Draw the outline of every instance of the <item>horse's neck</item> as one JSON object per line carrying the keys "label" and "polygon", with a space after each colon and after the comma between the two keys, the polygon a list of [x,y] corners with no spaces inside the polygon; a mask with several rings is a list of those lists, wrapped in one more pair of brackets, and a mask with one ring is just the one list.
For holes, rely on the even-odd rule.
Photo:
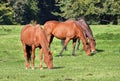
{"label": "horse's neck", "polygon": [[81,24],[80,25],[83,30],[86,34],[89,39],[93,39],[93,35],[89,25],[88,26],[87,22],[83,21],[80,22],[80,21],[77,22]]}
{"label": "horse's neck", "polygon": [[43,35],[41,36],[40,36],[42,40],[41,41],[40,43],[43,50],[44,54],[48,54],[49,53],[49,49],[48,44],[49,44],[47,40],[46,36],[43,30],[42,30],[41,34]]}
{"label": "horse's neck", "polygon": [[89,42],[86,41],[88,40],[87,39],[84,32],[83,32],[82,28],[78,27],[78,29],[77,30],[79,39],[81,39],[84,45]]}

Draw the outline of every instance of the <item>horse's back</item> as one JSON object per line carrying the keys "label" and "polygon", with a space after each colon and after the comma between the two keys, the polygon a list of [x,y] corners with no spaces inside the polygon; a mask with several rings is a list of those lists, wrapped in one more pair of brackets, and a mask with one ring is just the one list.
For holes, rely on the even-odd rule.
{"label": "horse's back", "polygon": [[31,46],[33,44],[38,44],[39,42],[40,39],[41,41],[40,36],[43,31],[43,29],[39,26],[41,25],[35,25],[37,26],[31,25],[25,25],[22,30],[21,33],[21,41],[26,44]]}
{"label": "horse's back", "polygon": [[33,37],[34,31],[34,27],[31,26],[33,25],[26,25],[22,28],[21,35],[21,40],[22,42],[27,43],[33,41],[31,40]]}
{"label": "horse's back", "polygon": [[49,35],[52,33],[57,24],[59,24],[59,21],[51,20],[52,21],[47,21],[44,25],[44,29],[46,34]]}
{"label": "horse's back", "polygon": [[75,26],[77,26],[75,22],[71,20],[68,20],[64,22],[59,22],[61,23],[57,24],[52,33],[53,34],[54,34],[58,39],[60,35],[60,38],[65,39],[65,37],[67,37],[74,38],[72,37],[76,36],[77,32],[77,27]]}
{"label": "horse's back", "polygon": [[59,23],[59,21],[51,20],[52,21],[47,21],[44,25],[44,29],[48,28],[49,27],[53,27]]}
{"label": "horse's back", "polygon": [[52,30],[59,22],[60,21],[50,20],[52,21],[48,21],[44,24],[44,28],[45,30],[50,29]]}

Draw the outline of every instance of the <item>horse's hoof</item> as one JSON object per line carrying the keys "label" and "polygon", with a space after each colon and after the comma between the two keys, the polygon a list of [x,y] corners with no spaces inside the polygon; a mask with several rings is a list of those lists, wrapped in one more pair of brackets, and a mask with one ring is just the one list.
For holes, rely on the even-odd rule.
{"label": "horse's hoof", "polygon": [[40,68],[40,70],[43,70],[43,68]]}
{"label": "horse's hoof", "polygon": [[61,54],[59,57],[60,58],[62,58]]}
{"label": "horse's hoof", "polygon": [[72,54],[72,56],[77,56],[74,54]]}
{"label": "horse's hoof", "polygon": [[49,71],[50,70],[54,68],[50,68],[48,66]]}
{"label": "horse's hoof", "polygon": [[32,67],[32,70],[34,70],[34,67]]}
{"label": "horse's hoof", "polygon": [[28,68],[29,67],[24,68],[27,70]]}

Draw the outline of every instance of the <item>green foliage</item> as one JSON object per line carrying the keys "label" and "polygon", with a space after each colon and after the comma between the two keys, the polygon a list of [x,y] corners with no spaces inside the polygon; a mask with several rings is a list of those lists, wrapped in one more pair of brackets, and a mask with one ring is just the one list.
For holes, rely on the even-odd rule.
{"label": "green foliage", "polygon": [[118,0],[0,0],[0,24],[25,24],[30,23],[31,20],[36,20],[38,23],[43,24],[48,20],[62,20],[71,19],[76,19],[79,17],[85,17],[89,24],[120,24],[120,1]]}
{"label": "green foliage", "polygon": [[0,24],[14,24],[13,19],[12,21],[13,15],[13,8],[9,6],[9,3],[0,3]]}
{"label": "green foliage", "polygon": [[[118,0],[94,0],[96,1],[90,0],[66,0],[68,1],[64,0],[60,0],[62,1],[59,1],[60,10],[61,10],[60,16],[61,16],[67,19],[72,18],[77,18],[81,16],[83,16],[87,18],[90,23],[91,24],[95,24],[93,23],[100,24],[98,23],[106,24],[110,23],[114,24],[118,24],[120,22],[118,22],[120,14],[120,9],[119,4],[120,6],[120,1]],[[112,18],[109,18],[110,17]]]}
{"label": "green foliage", "polygon": [[26,4],[27,6],[25,10],[27,11],[25,14],[26,18],[30,19],[26,21],[30,22],[32,20],[37,20],[35,21],[39,20],[38,13],[39,13],[38,2],[40,1],[36,0],[26,0]]}
{"label": "green foliage", "polygon": [[[21,0],[14,1],[14,4],[12,5],[14,10],[14,18],[16,22],[21,23],[21,24],[25,22],[26,18],[24,16],[25,12],[26,14],[25,7],[26,9],[26,5],[25,1]],[[11,1],[11,3],[12,3],[12,2]]]}
{"label": "green foliage", "polygon": [[28,23],[32,20],[37,20],[38,16],[37,18],[38,14],[38,10],[39,11],[37,4],[38,6],[38,0],[16,0],[18,1],[14,1],[13,7],[14,11],[14,17],[15,21],[17,21],[19,23],[23,24]]}
{"label": "green foliage", "polygon": [[59,13],[60,16],[65,18],[66,19],[73,18],[74,19],[78,16],[80,15],[78,14],[79,4],[75,1],[77,0],[61,0],[57,6],[59,6],[61,11],[61,13]]}

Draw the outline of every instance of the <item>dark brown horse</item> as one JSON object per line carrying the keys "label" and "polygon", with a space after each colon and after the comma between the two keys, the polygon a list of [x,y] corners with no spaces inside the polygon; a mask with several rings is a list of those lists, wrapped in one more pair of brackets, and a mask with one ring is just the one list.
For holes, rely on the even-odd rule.
{"label": "dark brown horse", "polygon": [[76,24],[76,22],[72,20],[68,20],[64,22],[53,21],[49,21],[44,24],[44,29],[46,33],[49,43],[51,44],[52,41],[54,37],[59,38],[57,39],[65,40],[64,46],[63,47],[60,53],[60,56],[62,56],[62,52],[63,52],[66,46],[70,40],[73,40],[73,48],[72,55],[75,55],[75,49],[76,41],[78,38],[82,40],[83,44],[83,47],[85,51],[88,55],[91,55],[90,51],[90,47],[87,41],[87,39],[85,35],[83,34],[82,29],[78,26],[80,25]]}
{"label": "dark brown horse", "polygon": [[39,26],[41,25],[32,25],[28,24],[30,25],[25,25],[22,30],[21,33],[21,40],[24,52],[24,54],[26,65],[26,69],[30,67],[30,59],[32,62],[32,69],[34,69],[35,52],[35,48],[39,47],[40,49],[40,69],[42,69],[42,53],[44,53],[44,61],[46,64],[48,68],[52,68],[53,67],[53,63],[52,59],[53,61],[52,55],[49,49],[49,44],[46,37],[44,30]]}
{"label": "dark brown horse", "polygon": [[[78,23],[83,30],[86,36],[89,41],[92,53],[93,52],[97,51],[96,50],[96,42],[93,36],[93,35],[92,31],[90,27],[87,23],[83,18],[77,18],[79,19],[75,22]],[[78,40],[78,44],[79,43],[77,47],[78,49],[80,42],[80,40]]]}
{"label": "dark brown horse", "polygon": [[[83,31],[88,40],[89,40],[91,51],[94,52],[96,51],[96,42],[93,36],[93,35],[92,31],[90,27],[87,23],[83,18],[78,18],[77,21],[75,21],[79,26],[80,24],[79,28],[80,26]],[[80,41],[80,39],[78,39],[78,42],[77,49],[79,49]],[[64,40],[62,40],[62,45],[64,45]],[[67,51],[67,46],[66,49]]]}

